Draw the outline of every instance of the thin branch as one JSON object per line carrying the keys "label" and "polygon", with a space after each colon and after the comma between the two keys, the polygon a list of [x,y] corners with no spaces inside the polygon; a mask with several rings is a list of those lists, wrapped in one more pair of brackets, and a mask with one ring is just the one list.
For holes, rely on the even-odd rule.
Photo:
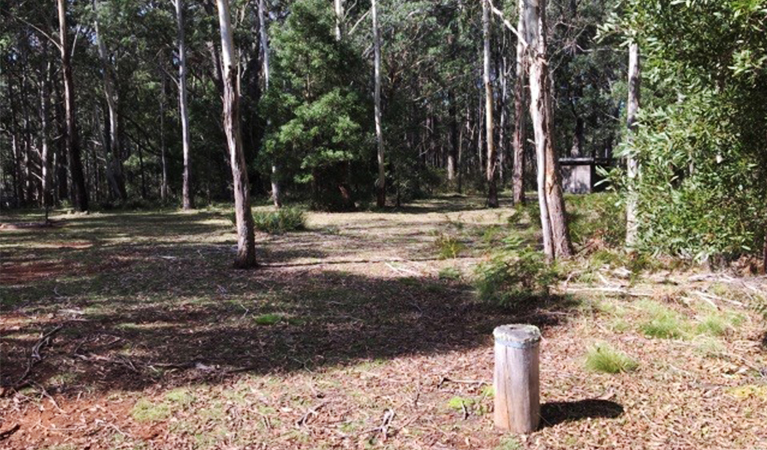
{"label": "thin branch", "polygon": [[484,0],[487,1],[493,14],[497,15],[501,20],[504,25],[520,40],[525,47],[529,46],[527,42],[524,38],[518,31],[505,17],[502,11],[495,7],[491,0]]}

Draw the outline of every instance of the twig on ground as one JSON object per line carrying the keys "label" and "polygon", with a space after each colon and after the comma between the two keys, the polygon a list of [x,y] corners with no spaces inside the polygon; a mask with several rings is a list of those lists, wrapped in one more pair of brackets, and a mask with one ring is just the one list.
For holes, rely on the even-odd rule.
{"label": "twig on ground", "polygon": [[0,432],[0,441],[7,439],[21,428],[20,424],[17,423],[6,431]]}
{"label": "twig on ground", "polygon": [[383,420],[380,426],[362,431],[359,435],[362,435],[370,433],[376,433],[380,432],[383,436],[384,442],[388,437],[389,429],[393,420],[395,416],[394,410],[388,407],[384,412]]}
{"label": "twig on ground", "polygon": [[325,401],[308,410],[301,418],[296,421],[296,426],[299,427],[307,425],[309,420],[311,416],[317,416],[319,410],[323,408],[329,401]]}
{"label": "twig on ground", "polygon": [[28,384],[25,381],[31,373],[34,366],[43,360],[40,352],[45,346],[50,344],[51,338],[59,331],[63,328],[63,325],[58,325],[52,330],[44,334],[35,344],[32,348],[25,372],[21,375],[17,381],[12,385],[8,391],[16,390]]}
{"label": "twig on ground", "polygon": [[493,383],[491,381],[479,380],[457,380],[446,377],[443,376],[440,380],[437,386],[438,389],[442,387],[443,384],[447,383],[466,384],[489,385]]}
{"label": "twig on ground", "polygon": [[628,296],[641,297],[653,297],[653,293],[632,292],[627,289],[614,287],[591,288],[585,287],[580,288],[574,287],[569,287],[565,290],[568,292],[575,292],[590,291],[603,292],[614,293]]}
{"label": "twig on ground", "polygon": [[65,411],[60,408],[60,407],[56,401],[47,391],[43,386],[38,383],[32,382],[31,384],[40,391],[41,394],[45,397],[47,397],[58,411],[63,413]]}

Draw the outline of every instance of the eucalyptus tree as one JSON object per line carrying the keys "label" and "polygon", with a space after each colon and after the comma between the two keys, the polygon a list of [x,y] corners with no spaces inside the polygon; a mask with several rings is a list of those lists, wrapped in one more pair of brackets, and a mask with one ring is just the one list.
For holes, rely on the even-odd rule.
{"label": "eucalyptus tree", "polygon": [[183,0],[175,0],[174,3],[176,15],[177,37],[178,79],[179,114],[181,125],[181,131],[183,154],[183,172],[182,195],[182,205],[184,210],[189,210],[194,208],[194,198],[191,186],[192,181],[191,162],[191,149],[190,136],[189,113],[187,94],[187,74],[186,47],[184,25],[184,7]]}
{"label": "eucalyptus tree", "polygon": [[223,124],[226,135],[234,186],[235,212],[238,241],[237,257],[234,264],[236,268],[251,268],[256,266],[256,260],[254,226],[250,197],[250,185],[247,170],[247,165],[243,151],[242,144],[239,103],[239,85],[237,63],[232,33],[229,5],[228,0],[217,0],[217,5],[221,40],[222,72],[224,94],[223,101]]}

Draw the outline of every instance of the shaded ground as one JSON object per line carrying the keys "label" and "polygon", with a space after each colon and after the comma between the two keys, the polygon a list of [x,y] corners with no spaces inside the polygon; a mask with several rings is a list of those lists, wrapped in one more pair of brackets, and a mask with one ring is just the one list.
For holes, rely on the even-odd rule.
{"label": "shaded ground", "polygon": [[[504,309],[477,302],[468,281],[474,268],[507,232],[534,233],[525,223],[509,225],[512,209],[483,210],[481,199],[445,198],[387,213],[310,214],[309,231],[278,236],[259,235],[262,268],[254,271],[231,271],[234,235],[225,211],[94,214],[56,217],[64,226],[51,229],[12,227],[0,231],[0,382],[23,387],[0,399],[0,433],[20,427],[0,443],[11,448],[279,448],[595,448],[699,448],[715,442],[721,448],[744,448],[767,443],[762,380],[761,318],[747,310],[727,303],[746,319],[716,337],[717,353],[700,352],[698,339],[653,339],[631,330],[647,313],[629,295],[615,299],[575,278],[558,290],[562,294]],[[495,325],[518,321],[534,323],[543,328],[542,379],[544,428],[528,437],[505,436],[492,428],[492,349],[491,332]],[[702,312],[685,299],[688,289],[707,291],[716,283],[668,277],[645,286],[617,280],[617,290],[638,289],[694,319]],[[606,340],[640,360],[639,371],[615,376],[584,371],[582,360],[589,345]],[[458,244],[456,258],[439,259],[443,249],[434,243],[447,236]],[[2,221],[33,222],[24,215]],[[29,359],[37,343],[41,360]],[[62,326],[48,341],[39,337]],[[616,278],[608,269],[592,270]]]}

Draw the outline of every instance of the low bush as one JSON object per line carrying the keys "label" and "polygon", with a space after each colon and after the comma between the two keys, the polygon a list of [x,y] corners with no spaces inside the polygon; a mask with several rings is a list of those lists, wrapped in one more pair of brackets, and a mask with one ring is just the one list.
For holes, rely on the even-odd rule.
{"label": "low bush", "polygon": [[[306,229],[306,212],[298,208],[288,207],[284,207],[274,211],[257,211],[253,213],[254,223],[254,229],[271,234],[282,234],[293,231],[300,231]],[[233,211],[229,216],[233,224],[236,224],[235,214]]]}
{"label": "low bush", "polygon": [[514,236],[504,239],[502,249],[496,252],[488,261],[477,266],[475,285],[481,300],[493,302],[505,306],[518,301],[523,301],[532,297],[548,295],[550,286],[558,277],[556,270],[547,263],[542,253],[528,245],[524,245],[523,240],[519,237]]}

